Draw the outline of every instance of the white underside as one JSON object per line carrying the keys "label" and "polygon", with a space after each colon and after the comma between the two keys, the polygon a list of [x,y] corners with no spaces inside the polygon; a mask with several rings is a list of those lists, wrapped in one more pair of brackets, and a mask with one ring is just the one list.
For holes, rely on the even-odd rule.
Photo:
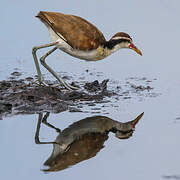
{"label": "white underside", "polygon": [[57,43],[56,47],[67,53],[71,55],[72,56],[76,57],[80,59],[91,61],[95,61],[105,58],[104,56],[100,57],[98,53],[97,54],[97,49],[89,51],[84,51],[73,49],[67,42],[66,44],[66,40],[62,35],[58,34],[58,36],[49,26],[48,29],[51,39],[52,42],[57,42]]}

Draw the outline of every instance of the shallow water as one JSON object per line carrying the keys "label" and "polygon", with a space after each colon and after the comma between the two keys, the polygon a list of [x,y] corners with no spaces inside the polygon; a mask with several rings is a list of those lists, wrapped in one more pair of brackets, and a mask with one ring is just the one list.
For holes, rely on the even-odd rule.
{"label": "shallow water", "polygon": [[[54,145],[39,145],[35,143],[35,135],[38,118],[38,114],[30,115],[20,115],[5,117],[0,122],[0,135],[1,149],[0,151],[1,167],[0,179],[51,179],[111,179],[115,178],[128,179],[180,179],[180,170],[179,166],[180,158],[179,154],[180,146],[179,136],[180,122],[180,103],[179,94],[180,90],[179,67],[179,46],[180,38],[179,34],[180,30],[179,11],[180,4],[178,0],[170,1],[155,1],[145,2],[140,0],[136,2],[118,2],[110,4],[109,1],[92,3],[81,1],[71,3],[67,2],[54,1],[50,3],[42,1],[26,1],[19,0],[14,3],[7,1],[3,2],[1,9],[1,22],[3,26],[1,34],[6,34],[0,37],[1,42],[0,46],[1,50],[0,80],[7,79],[13,71],[18,71],[22,72],[21,78],[35,75],[35,70],[31,53],[32,46],[49,42],[46,29],[34,16],[41,10],[57,11],[80,15],[97,25],[105,34],[108,38],[119,29],[120,30],[129,32],[132,36],[137,47],[142,50],[144,56],[140,57],[131,51],[125,50],[121,50],[105,60],[94,63],[89,63],[82,61],[74,61],[75,59],[61,52],[57,52],[49,58],[48,63],[59,72],[66,72],[76,80],[83,76],[85,81],[98,79],[99,81],[109,78],[110,80],[109,88],[120,85],[123,91],[128,90],[126,82],[138,85],[144,85],[145,79],[153,81],[149,85],[153,88],[152,95],[145,91],[141,94],[131,91],[128,98],[119,97],[119,99],[114,99],[109,103],[101,104],[94,107],[88,106],[83,107],[86,113],[77,112],[73,113],[68,111],[57,114],[50,114],[48,121],[55,126],[63,130],[71,124],[82,119],[96,115],[108,116],[110,118],[122,122],[126,122],[132,120],[139,114],[144,112],[144,116],[137,125],[134,133],[131,138],[122,140],[114,137],[114,134],[110,133],[109,138],[105,143],[105,146],[95,157],[77,164],[65,170],[51,173],[45,173],[40,169],[44,169],[43,164],[51,154]],[[54,141],[57,135],[55,131],[43,124],[40,133],[40,140],[45,141]],[[52,79],[51,75],[47,74],[47,78]],[[86,69],[90,70],[87,76]],[[43,69],[43,73],[48,73]],[[95,109],[100,106],[100,110]],[[125,8],[118,8],[122,6]]]}

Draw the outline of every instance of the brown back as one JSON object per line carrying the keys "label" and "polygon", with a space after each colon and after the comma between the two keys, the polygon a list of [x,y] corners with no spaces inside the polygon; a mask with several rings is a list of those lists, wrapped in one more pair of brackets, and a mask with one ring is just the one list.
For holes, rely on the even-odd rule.
{"label": "brown back", "polygon": [[106,41],[102,33],[93,25],[84,19],[80,17],[54,12],[48,12],[40,11],[38,15],[37,16],[40,20],[48,26],[50,26],[58,35],[62,35],[73,48],[80,50],[90,50],[95,49],[102,43]]}

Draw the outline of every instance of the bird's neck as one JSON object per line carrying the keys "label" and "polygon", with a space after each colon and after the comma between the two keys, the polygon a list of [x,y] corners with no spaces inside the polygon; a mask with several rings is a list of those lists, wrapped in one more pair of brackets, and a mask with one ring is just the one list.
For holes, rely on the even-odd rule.
{"label": "bird's neck", "polygon": [[107,41],[104,43],[102,45],[103,48],[108,50],[110,53],[111,54],[117,51],[122,48],[127,48],[128,46],[126,41],[119,39],[117,40],[111,40]]}

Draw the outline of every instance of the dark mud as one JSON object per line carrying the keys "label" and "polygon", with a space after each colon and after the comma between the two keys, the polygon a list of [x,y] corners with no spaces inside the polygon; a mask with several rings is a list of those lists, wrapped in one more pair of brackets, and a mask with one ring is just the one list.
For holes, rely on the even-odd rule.
{"label": "dark mud", "polygon": [[0,114],[9,114],[7,113],[20,114],[20,113],[29,114],[36,113],[46,111],[50,111],[56,113],[68,110],[68,107],[71,112],[77,112],[82,111],[78,108],[72,107],[71,108],[68,106],[76,106],[75,103],[83,101],[101,101],[105,97],[114,95],[114,93],[107,90],[107,84],[108,80],[104,80],[101,84],[97,81],[91,82],[86,83],[83,88],[77,91],[68,91],[63,88],[50,86],[48,87],[38,85],[32,82],[28,82],[27,83],[25,79],[17,80],[0,81]]}
{"label": "dark mud", "polygon": [[[80,81],[85,77],[79,77],[79,82],[72,82],[72,85],[81,87],[78,91],[67,91],[62,87],[58,86],[54,86],[55,82],[48,82],[50,86],[49,87],[41,86],[36,83],[34,78],[30,77],[19,79],[22,73],[17,71],[10,74],[12,75],[6,80],[0,81],[0,119],[7,115],[24,114],[32,114],[42,112],[50,112],[57,113],[68,110],[71,112],[87,112],[83,110],[84,105],[95,106],[100,103],[106,103],[111,102],[115,100],[118,101],[121,99],[129,99],[133,97],[133,93],[137,95],[144,96],[155,96],[158,94],[152,92],[153,88],[149,85],[152,81],[145,79],[141,79],[141,81],[145,81],[146,83],[138,85],[129,81],[133,79],[127,79],[124,87],[118,85],[118,83],[107,80],[100,81],[96,80],[92,82]],[[101,110],[99,107],[94,107],[91,109],[97,112]]]}

